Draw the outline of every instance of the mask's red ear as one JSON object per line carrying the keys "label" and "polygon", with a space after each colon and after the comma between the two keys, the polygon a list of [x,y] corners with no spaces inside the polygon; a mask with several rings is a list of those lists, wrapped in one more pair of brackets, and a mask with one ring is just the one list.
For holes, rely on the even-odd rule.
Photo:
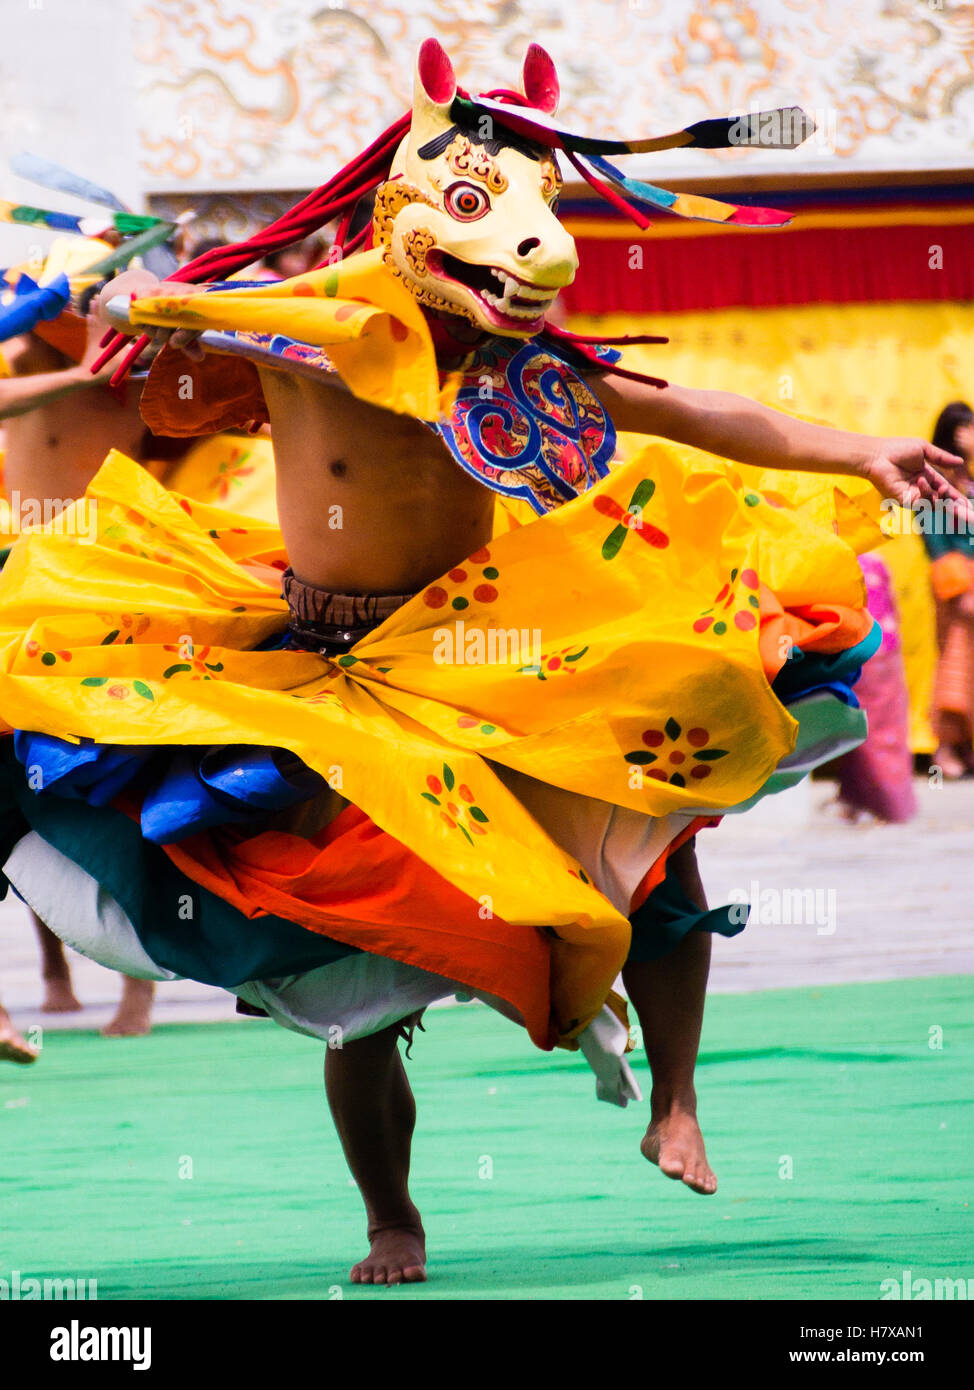
{"label": "mask's red ear", "polygon": [[553,115],[557,109],[560,96],[560,89],[557,75],[553,61],[548,53],[538,44],[530,43],[523,64],[521,89],[530,104],[547,114]]}
{"label": "mask's red ear", "polygon": [[415,86],[417,95],[421,90],[433,105],[448,109],[456,94],[457,85],[456,78],[450,59],[436,38],[430,37],[422,43],[418,55]]}

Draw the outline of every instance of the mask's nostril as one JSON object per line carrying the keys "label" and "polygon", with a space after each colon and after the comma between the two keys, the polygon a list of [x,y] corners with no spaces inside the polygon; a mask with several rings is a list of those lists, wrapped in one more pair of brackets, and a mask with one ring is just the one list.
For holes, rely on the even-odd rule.
{"label": "mask's nostril", "polygon": [[540,240],[535,237],[523,240],[518,246],[517,253],[520,257],[525,257],[533,250],[540,246]]}

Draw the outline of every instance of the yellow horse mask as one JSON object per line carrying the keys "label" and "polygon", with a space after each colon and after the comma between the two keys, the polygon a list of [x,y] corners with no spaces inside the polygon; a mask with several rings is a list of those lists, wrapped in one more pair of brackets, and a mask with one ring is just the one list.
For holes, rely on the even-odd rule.
{"label": "yellow horse mask", "polygon": [[[423,43],[417,59],[411,127],[394,157],[389,179],[377,189],[373,227],[375,243],[384,245],[386,262],[425,307],[461,316],[492,334],[527,338],[539,332],[557,291],[573,281],[578,263],[574,241],[555,215],[562,180],[552,150],[496,128],[489,115],[482,115],[475,126],[461,128],[449,114],[458,88],[449,57],[435,39]],[[558,86],[551,59],[534,44],[522,69],[521,89],[529,105],[552,114],[557,106]]]}

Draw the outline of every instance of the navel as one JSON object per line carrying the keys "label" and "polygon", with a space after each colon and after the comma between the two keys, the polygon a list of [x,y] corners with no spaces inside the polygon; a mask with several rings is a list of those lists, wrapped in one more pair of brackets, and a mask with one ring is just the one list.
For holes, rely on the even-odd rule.
{"label": "navel", "polygon": [[346,476],[348,470],[346,462],[342,459],[333,460],[329,465],[329,470],[332,475],[339,478]]}

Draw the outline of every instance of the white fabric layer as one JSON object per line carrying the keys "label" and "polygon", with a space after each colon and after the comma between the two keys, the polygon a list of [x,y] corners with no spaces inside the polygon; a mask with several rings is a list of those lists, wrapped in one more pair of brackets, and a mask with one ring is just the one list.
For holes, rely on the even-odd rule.
{"label": "white fabric layer", "polygon": [[[369,1034],[455,992],[460,986],[437,975],[383,957],[360,953],[298,976],[248,983],[231,991],[264,1010],[282,1026],[334,1041],[336,1026],[347,1041]],[[108,968],[130,975],[162,981],[180,978],[151,959],[143,948],[130,919],[112,895],[83,869],[33,831],[18,842],[3,868],[18,893],[57,936],[78,951]]]}
{"label": "white fabric layer", "polygon": [[334,1047],[375,1033],[455,993],[461,986],[442,977],[382,956],[360,953],[297,975],[249,982],[233,989],[242,1000],[262,1009],[280,1026],[324,1040]]}
{"label": "white fabric layer", "polygon": [[156,964],[143,949],[129,919],[117,902],[90,874],[46,841],[34,830],[18,841],[3,867],[4,872],[18,893],[44,923],[65,943],[104,966],[131,976],[161,981],[181,978]]}
{"label": "white fabric layer", "polygon": [[551,838],[579,862],[598,889],[622,915],[629,917],[633,895],[650,868],[679,833],[694,821],[699,812],[676,813],[655,817],[545,784],[525,775],[495,764],[494,769]]}
{"label": "white fabric layer", "polygon": [[794,785],[815,768],[859,746],[864,736],[858,711],[849,710],[831,691],[817,690],[796,700],[787,709],[800,725],[796,749],[781,761],[763,788],[741,804],[717,810],[711,807],[696,807],[657,818],[551,786],[495,764],[495,770],[551,838],[577,860],[599,890],[623,915],[630,916],[633,895],[652,865],[678,834],[700,816],[717,817],[745,812],[763,798]]}
{"label": "white fabric layer", "polygon": [[[321,1039],[333,1047],[369,1035],[463,989],[458,983],[410,965],[363,952],[299,975],[248,982],[231,991],[247,1002],[262,1009],[281,1026]],[[33,831],[18,841],[2,869],[18,893],[62,941],[103,966],[137,977],[163,981],[181,978],[155,963],[144,950],[128,916],[111,894],[81,867]],[[629,1098],[639,1099],[639,1093],[624,1057],[625,1030],[608,1008],[578,1039],[583,1052],[596,1074],[598,1097],[624,1106]],[[511,1006],[486,994],[477,996],[510,1019]]]}
{"label": "white fabric layer", "polygon": [[642,1094],[626,1057],[629,1034],[623,1023],[608,1005],[604,1005],[600,1013],[578,1037],[580,1048],[596,1077],[596,1099],[625,1108],[630,1100],[642,1101]]}

